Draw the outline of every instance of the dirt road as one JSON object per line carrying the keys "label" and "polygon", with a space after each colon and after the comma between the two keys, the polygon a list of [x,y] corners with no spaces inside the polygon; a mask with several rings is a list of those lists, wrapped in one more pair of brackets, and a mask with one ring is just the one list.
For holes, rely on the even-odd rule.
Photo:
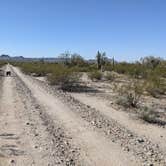
{"label": "dirt road", "polygon": [[119,166],[154,165],[166,166],[165,153],[162,148],[145,137],[141,137],[136,133],[128,129],[127,126],[112,119],[106,114],[101,114],[99,111],[88,106],[84,103],[77,100],[71,96],[55,89],[46,84],[36,80],[29,76],[24,75],[19,69],[8,65],[5,70],[12,70],[12,77],[1,77],[0,84],[0,132],[0,166],[16,165],[23,166],[53,166],[57,165],[98,166]]}

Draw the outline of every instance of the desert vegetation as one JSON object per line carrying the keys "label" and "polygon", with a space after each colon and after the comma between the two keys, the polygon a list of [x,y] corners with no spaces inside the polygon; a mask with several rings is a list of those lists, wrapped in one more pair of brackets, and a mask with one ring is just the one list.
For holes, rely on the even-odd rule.
{"label": "desert vegetation", "polygon": [[[143,58],[141,60],[134,63],[122,62],[117,62],[113,59],[108,59],[105,53],[100,53],[98,50],[96,57],[96,63],[95,61],[92,63],[77,54],[69,54],[68,52],[63,54],[59,57],[60,61],[56,63],[50,63],[42,61],[36,62],[15,62],[11,64],[18,66],[27,74],[31,74],[35,76],[48,76],[48,80],[49,80],[51,84],[57,84],[57,80],[62,79],[62,82],[67,83],[67,80],[79,80],[81,75],[77,73],[86,73],[92,81],[101,80],[105,78],[104,80],[113,80],[114,76],[108,72],[114,72],[119,74],[128,76],[130,78],[135,82],[140,82],[144,82],[143,89],[150,95],[154,97],[158,97],[158,95],[165,94],[166,86],[165,87],[166,75],[166,61],[160,58],[156,58],[151,56]],[[74,74],[76,77],[76,79],[73,79]],[[125,87],[129,89],[132,87]],[[69,82],[76,82],[74,81],[70,81]],[[103,72],[107,72],[106,74]]]}
{"label": "desert vegetation", "polygon": [[5,61],[0,61],[0,68],[6,64],[8,63]]}
{"label": "desert vegetation", "polygon": [[[113,92],[117,94],[116,104],[125,108],[134,109],[140,116],[144,120],[153,122],[154,115],[153,111],[146,111],[152,109],[143,109],[142,100],[146,97],[159,98],[166,95],[166,61],[160,58],[151,56],[142,58],[138,61],[132,63],[126,62],[117,62],[114,58],[110,59],[106,56],[106,52],[102,53],[98,51],[96,56],[96,60],[92,62],[85,59],[78,54],[71,54],[68,52],[61,54],[58,62],[46,62],[43,60],[36,62],[10,62],[15,66],[19,66],[24,73],[37,77],[45,77],[50,85],[54,85],[61,89],[65,91],[71,91],[77,87],[81,88],[80,84],[82,84],[82,75],[86,74],[89,80],[91,80],[93,87],[93,82],[99,85],[100,83],[104,82],[108,84],[113,85]],[[85,86],[87,81],[83,81]],[[126,78],[126,81],[121,81]]]}

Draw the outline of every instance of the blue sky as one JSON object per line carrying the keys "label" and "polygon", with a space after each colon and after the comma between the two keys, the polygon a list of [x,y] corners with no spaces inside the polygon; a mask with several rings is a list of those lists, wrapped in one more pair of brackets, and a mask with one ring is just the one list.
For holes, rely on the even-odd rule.
{"label": "blue sky", "polygon": [[0,54],[4,53],[14,56],[37,57],[55,57],[67,50],[81,54],[84,58],[94,58],[97,50],[105,51],[109,57],[113,56],[118,60],[122,60],[133,61],[147,55],[151,55],[160,56],[166,59],[166,0],[0,0]]}

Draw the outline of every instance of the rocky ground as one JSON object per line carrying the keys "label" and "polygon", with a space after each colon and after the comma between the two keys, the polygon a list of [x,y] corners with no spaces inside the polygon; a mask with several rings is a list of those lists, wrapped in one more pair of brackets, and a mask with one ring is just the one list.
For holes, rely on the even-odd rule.
{"label": "rocky ground", "polygon": [[134,166],[139,165],[149,165],[166,166],[166,131],[164,126],[158,126],[145,123],[137,119],[130,114],[121,110],[116,110],[116,108],[103,94],[86,92],[78,93],[66,93],[59,90],[55,87],[51,87],[44,81],[38,80],[30,76],[26,76],[17,68],[8,65],[5,70],[12,70],[12,77],[0,77],[0,115],[0,166],[12,165],[27,166],[50,166],[59,165],[102,166],[119,166],[130,165]]}

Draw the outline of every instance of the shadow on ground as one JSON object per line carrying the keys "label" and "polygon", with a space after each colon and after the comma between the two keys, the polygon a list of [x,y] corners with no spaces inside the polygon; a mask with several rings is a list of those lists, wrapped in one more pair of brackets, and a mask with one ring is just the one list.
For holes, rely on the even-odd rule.
{"label": "shadow on ground", "polygon": [[96,89],[85,85],[73,85],[75,86],[71,86],[62,88],[63,91],[70,92],[85,93],[83,92],[94,93],[101,93],[102,91]]}

